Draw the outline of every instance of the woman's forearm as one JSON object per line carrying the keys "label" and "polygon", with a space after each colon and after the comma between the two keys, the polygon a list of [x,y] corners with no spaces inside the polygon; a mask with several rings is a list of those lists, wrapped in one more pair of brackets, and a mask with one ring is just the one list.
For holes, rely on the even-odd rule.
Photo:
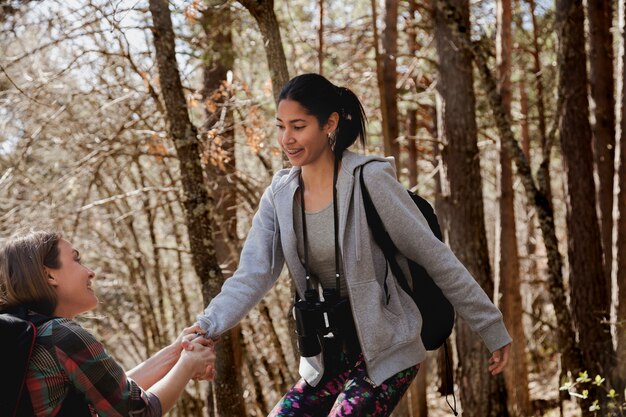
{"label": "woman's forearm", "polygon": [[165,376],[153,385],[148,391],[158,397],[160,401],[163,415],[164,415],[172,408],[184,389],[189,380],[191,379],[196,371],[193,368],[193,364],[183,361],[178,361]]}
{"label": "woman's forearm", "polygon": [[148,359],[127,372],[127,376],[135,381],[142,389],[147,390],[164,377],[169,372],[179,359],[181,350],[180,346],[172,344],[162,349]]}

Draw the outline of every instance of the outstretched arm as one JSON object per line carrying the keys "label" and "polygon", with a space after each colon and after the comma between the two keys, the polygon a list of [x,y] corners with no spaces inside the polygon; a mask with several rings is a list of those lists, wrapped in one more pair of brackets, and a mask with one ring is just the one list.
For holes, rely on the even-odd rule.
{"label": "outstretched arm", "polygon": [[151,388],[150,392],[157,396],[160,400],[163,414],[171,409],[183,391],[188,381],[200,372],[208,368],[212,368],[215,360],[212,344],[210,340],[202,338],[197,338],[192,343],[192,348],[181,352],[180,358],[168,373]]}
{"label": "outstretched arm", "polygon": [[182,350],[182,345],[183,337],[186,335],[205,332],[199,326],[195,325],[184,329],[174,342],[162,349],[145,361],[126,373],[128,377],[134,380],[142,389],[146,390],[150,389],[153,385],[165,376],[179,360]]}
{"label": "outstretched arm", "polygon": [[258,210],[253,219],[251,228],[242,249],[239,265],[233,276],[225,280],[220,292],[211,301],[202,314],[197,316],[197,324],[207,332],[207,336],[214,339],[233,327],[256,305],[271,288],[277,279],[284,263],[271,188],[268,187],[262,196]]}
{"label": "outstretched arm", "polygon": [[[214,362],[214,354],[211,341],[202,339],[195,343],[192,351],[185,351],[180,354],[180,358],[164,377],[148,390],[143,390],[133,379],[129,377],[119,365],[93,336],[73,321],[64,319],[51,320],[52,327],[50,331],[55,355],[61,371],[77,391],[84,394],[86,399],[96,410],[100,416],[128,416],[159,417],[173,406],[175,400],[182,391],[188,380]],[[47,394],[46,389],[31,391],[31,399],[35,402],[43,403]]]}

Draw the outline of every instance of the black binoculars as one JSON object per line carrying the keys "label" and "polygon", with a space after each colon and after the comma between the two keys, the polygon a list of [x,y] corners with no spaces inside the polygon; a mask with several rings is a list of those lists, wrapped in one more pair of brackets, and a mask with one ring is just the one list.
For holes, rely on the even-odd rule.
{"label": "black binoculars", "polygon": [[337,340],[342,337],[342,332],[353,331],[352,313],[348,299],[339,299],[336,289],[324,289],[322,302],[316,289],[307,289],[303,300],[297,301],[294,306],[299,353],[303,357],[313,357],[322,352],[322,338],[331,337]]}

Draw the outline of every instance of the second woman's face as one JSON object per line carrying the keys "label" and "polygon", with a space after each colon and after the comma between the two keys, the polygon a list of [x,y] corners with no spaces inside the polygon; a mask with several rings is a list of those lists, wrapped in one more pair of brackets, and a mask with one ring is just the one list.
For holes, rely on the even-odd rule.
{"label": "second woman's face", "polygon": [[287,156],[292,165],[297,166],[302,166],[317,162],[322,157],[332,157],[332,151],[329,144],[327,134],[328,126],[321,127],[316,117],[307,113],[305,109],[298,102],[287,99],[279,101],[277,113],[278,140],[281,147]]}
{"label": "second woman's face", "polygon": [[47,268],[50,283],[55,289],[57,296],[57,307],[54,314],[61,317],[72,318],[78,314],[88,311],[96,307],[98,301],[92,287],[92,281],[95,277],[95,273],[90,269],[81,263],[79,254],[68,241],[61,239],[58,244],[59,250],[59,260],[61,264],[59,268]]}

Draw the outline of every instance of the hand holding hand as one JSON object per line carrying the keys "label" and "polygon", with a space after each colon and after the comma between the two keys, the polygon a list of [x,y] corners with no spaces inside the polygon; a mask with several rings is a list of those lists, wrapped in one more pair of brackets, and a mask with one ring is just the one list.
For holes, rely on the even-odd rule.
{"label": "hand holding hand", "polygon": [[216,374],[216,370],[214,364],[215,363],[213,363],[208,366],[205,369],[203,373],[199,373],[194,376],[194,379],[199,380],[204,380],[211,381],[215,379]]}
{"label": "hand holding hand", "polygon": [[202,379],[212,379],[214,372],[215,355],[213,347],[213,343],[211,340],[196,336],[196,338],[192,341],[187,341],[186,346],[181,353],[180,360],[185,362],[190,368],[194,370],[193,377],[195,379],[202,377]]}
{"label": "hand holding hand", "polygon": [[185,328],[177,338],[173,344],[173,345],[177,346],[180,350],[188,350],[189,343],[197,337],[205,334],[206,332],[197,324],[192,325],[192,326]]}
{"label": "hand holding hand", "polygon": [[205,340],[200,344],[213,348],[215,342],[211,339],[207,339],[205,336],[207,332],[201,328],[195,323],[194,325],[190,327],[185,329],[181,334],[177,340],[181,349],[186,350],[194,350],[193,343],[195,341],[200,341],[201,339]]}
{"label": "hand holding hand", "polygon": [[511,344],[509,343],[503,347],[493,352],[493,353],[489,361],[490,364],[488,368],[492,375],[496,375],[503,371],[504,368],[508,362],[510,348]]}

